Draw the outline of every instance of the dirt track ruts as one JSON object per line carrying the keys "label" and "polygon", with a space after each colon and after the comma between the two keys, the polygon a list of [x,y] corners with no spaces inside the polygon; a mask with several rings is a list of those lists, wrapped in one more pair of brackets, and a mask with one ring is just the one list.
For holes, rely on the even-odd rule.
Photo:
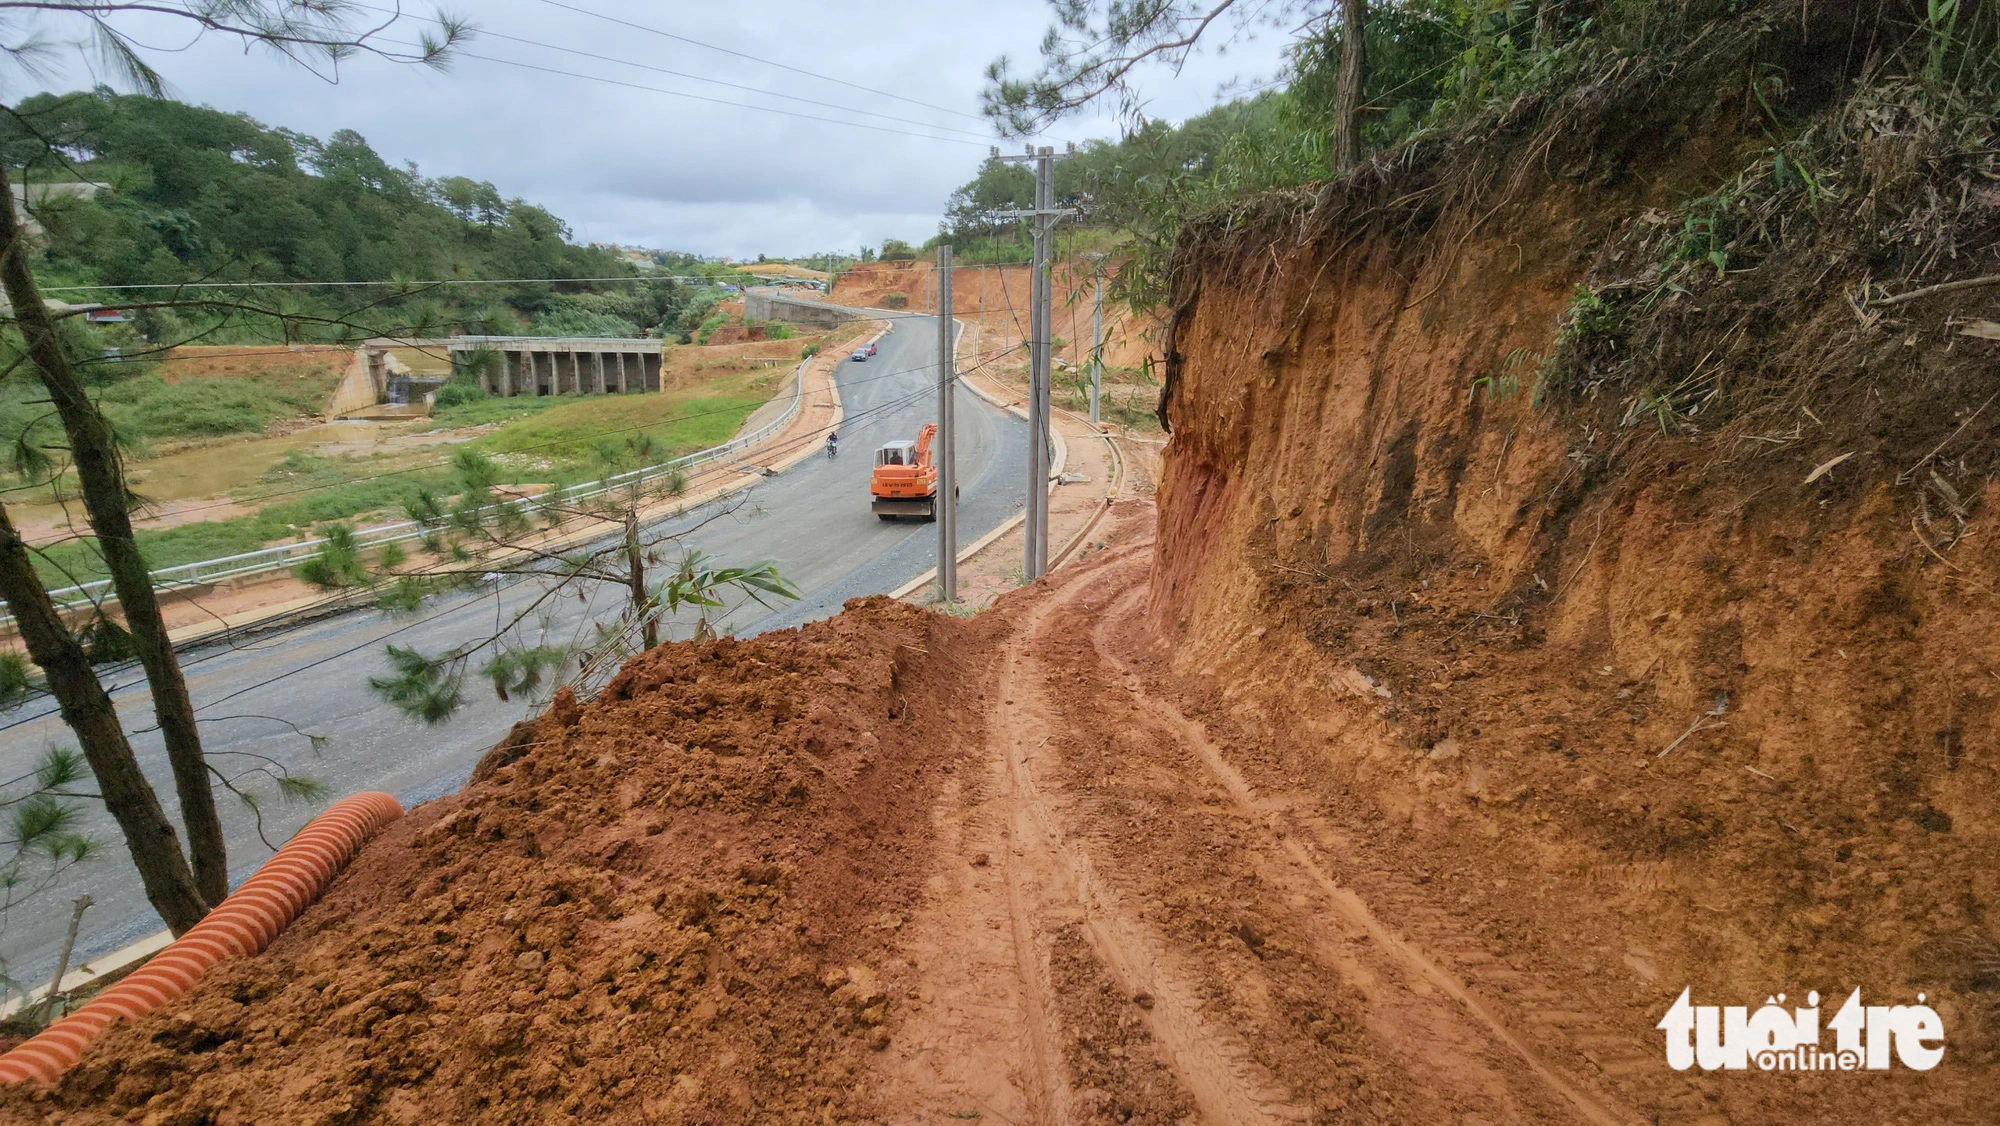
{"label": "dirt track ruts", "polygon": [[1342,867],[1357,854],[1308,794],[1254,785],[1157,677],[1140,613],[1152,542],[1125,520],[1124,546],[1053,576],[1019,614],[980,691],[991,711],[967,729],[979,769],[947,793],[937,816],[943,846],[928,905],[912,922],[905,951],[926,984],[883,1068],[877,1094],[894,1122],[942,1111],[1015,1122],[1506,1121],[1613,1123],[1644,1120],[1571,1049],[1579,1032],[1554,989],[1512,980],[1505,1004],[1478,977],[1478,941],[1419,895],[1372,905]]}

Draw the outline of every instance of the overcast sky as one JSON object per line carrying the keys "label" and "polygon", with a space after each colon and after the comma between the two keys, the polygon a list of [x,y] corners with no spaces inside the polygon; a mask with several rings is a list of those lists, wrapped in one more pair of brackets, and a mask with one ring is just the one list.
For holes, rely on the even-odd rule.
{"label": "overcast sky", "polygon": [[[365,58],[344,65],[336,85],[261,51],[247,56],[235,41],[214,36],[181,50],[189,35],[178,23],[132,23],[135,33],[164,50],[149,55],[179,98],[322,137],[342,127],[356,129],[391,163],[414,161],[426,175],[464,174],[551,209],[572,225],[579,239],[737,256],[792,255],[931,236],[948,193],[973,175],[995,137],[977,117],[984,67],[1002,53],[1031,68],[1050,15],[1045,0],[763,0],[716,3],[657,0],[464,0],[452,7],[483,31],[446,73]],[[1230,84],[1256,85],[1278,74],[1283,37],[1268,31],[1252,36],[1217,28],[1223,36],[1176,74],[1154,67],[1137,82],[1149,116],[1178,120],[1207,109]],[[1108,114],[1061,122],[1050,136],[1070,140],[1117,135]],[[72,89],[94,81],[87,65],[73,54],[37,88]],[[833,119],[823,122],[658,92],[668,90]],[[413,40],[420,27],[408,18],[388,38]],[[756,92],[665,74],[661,69],[737,84]],[[752,56],[761,62],[672,38],[662,32]],[[596,76],[625,86],[511,64]],[[912,136],[835,122],[864,122]]]}

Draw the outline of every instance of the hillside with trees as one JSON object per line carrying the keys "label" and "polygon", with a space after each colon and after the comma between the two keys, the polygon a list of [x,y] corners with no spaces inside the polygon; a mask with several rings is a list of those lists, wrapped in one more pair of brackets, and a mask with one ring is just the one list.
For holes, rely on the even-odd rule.
{"label": "hillside with trees", "polygon": [[[427,177],[413,165],[395,166],[350,129],[323,140],[202,106],[101,90],[26,98],[0,124],[0,153],[16,169],[34,220],[47,232],[38,271],[52,297],[77,301],[105,296],[66,286],[188,286],[188,295],[213,295],[202,286],[244,282],[383,282],[383,287],[298,287],[273,309],[387,329],[419,324],[435,330],[630,335],[664,326],[675,332],[692,309],[695,324],[717,294],[710,286],[663,279],[642,284],[524,284],[444,287],[407,284],[443,280],[637,278],[640,272],[615,250],[575,244],[569,227],[550,211],[463,176]],[[136,325],[152,341],[218,343],[268,340],[284,332],[255,311],[197,312],[142,310]],[[94,194],[56,188],[79,180],[106,186]],[[176,291],[134,290],[150,298]]]}

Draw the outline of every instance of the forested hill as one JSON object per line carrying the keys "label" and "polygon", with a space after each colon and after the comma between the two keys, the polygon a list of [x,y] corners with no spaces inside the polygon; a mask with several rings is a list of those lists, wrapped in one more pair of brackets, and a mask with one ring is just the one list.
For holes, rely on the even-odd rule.
{"label": "forested hill", "polygon": [[[588,277],[621,273],[617,254],[569,243],[563,222],[539,206],[503,197],[493,185],[460,177],[426,178],[413,167],[394,168],[352,130],[340,130],[326,140],[268,127],[244,115],[144,97],[85,93],[31,97],[17,108],[23,121],[0,121],[10,163],[32,181],[85,179],[110,184],[114,190],[84,204],[45,208],[40,220],[52,231],[50,273],[97,283],[181,282],[195,277],[272,280],[382,280],[393,276]],[[29,128],[57,142],[67,165],[52,157]]]}
{"label": "forested hill", "polygon": [[[29,97],[16,107],[17,118],[0,119],[0,145],[48,235],[38,273],[44,286],[243,281],[387,281],[393,279],[606,278],[636,273],[616,251],[574,244],[563,221],[540,206],[505,196],[493,185],[459,176],[426,177],[413,165],[393,166],[350,129],[319,139],[211,108],[101,91]],[[440,324],[476,329],[625,334],[675,321],[713,298],[713,293],[663,282],[649,285],[487,287],[425,294]],[[312,305],[349,305],[329,290],[300,289],[296,300]],[[82,196],[44,186],[81,180],[108,185],[110,190]],[[206,336],[213,341],[255,335],[260,329],[243,323]],[[175,335],[176,326],[160,325],[150,335]]]}

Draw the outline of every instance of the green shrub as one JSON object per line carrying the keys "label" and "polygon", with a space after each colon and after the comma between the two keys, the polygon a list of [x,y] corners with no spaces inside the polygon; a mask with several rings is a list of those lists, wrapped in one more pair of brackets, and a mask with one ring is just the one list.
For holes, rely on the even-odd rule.
{"label": "green shrub", "polygon": [[572,305],[567,305],[538,315],[530,323],[529,334],[537,336],[562,337],[594,337],[635,338],[641,335],[640,327],[625,318]]}
{"label": "green shrub", "polygon": [[705,345],[715,332],[719,330],[730,322],[732,318],[725,314],[718,313],[709,317],[703,321],[693,334],[693,343],[700,345]]}
{"label": "green shrub", "polygon": [[110,664],[132,660],[136,655],[136,649],[131,635],[121,624],[107,617],[100,616],[82,633],[81,638],[87,659],[93,664]]}
{"label": "green shrub", "polygon": [[0,708],[12,707],[25,697],[30,687],[30,665],[27,658],[17,652],[0,653]]}
{"label": "green shrub", "polygon": [[476,384],[456,382],[445,384],[436,392],[432,404],[434,411],[443,410],[488,398],[488,394]]}
{"label": "green shrub", "polygon": [[122,434],[143,438],[204,437],[263,432],[275,418],[303,413],[296,404],[287,403],[261,384],[246,380],[188,380],[169,385],[157,376],[143,376],[114,384],[103,391],[100,402],[115,428]]}
{"label": "green shrub", "polygon": [[901,293],[891,293],[883,298],[882,305],[887,308],[900,310],[908,307],[909,301],[908,297]]}
{"label": "green shrub", "polygon": [[353,529],[346,524],[334,524],[326,529],[324,541],[316,554],[294,569],[295,576],[308,584],[325,589],[336,589],[366,584],[371,579],[368,570],[361,561]]}

